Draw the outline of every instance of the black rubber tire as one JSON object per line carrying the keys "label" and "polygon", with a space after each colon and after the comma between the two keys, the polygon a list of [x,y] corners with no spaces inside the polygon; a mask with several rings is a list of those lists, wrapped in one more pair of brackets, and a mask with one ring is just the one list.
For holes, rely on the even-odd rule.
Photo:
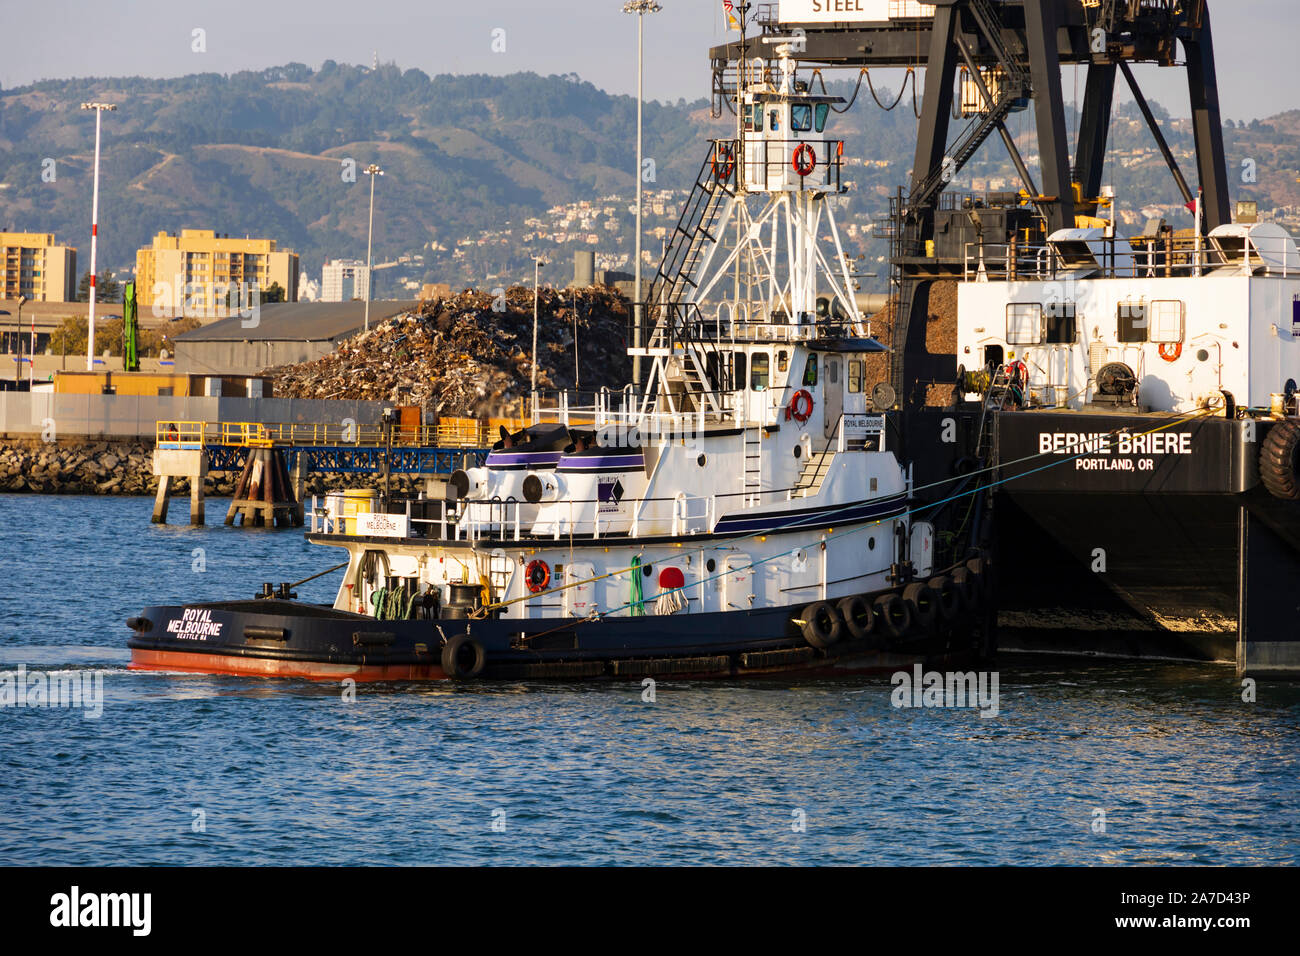
{"label": "black rubber tire", "polygon": [[927,584],[920,582],[915,582],[904,587],[902,597],[909,605],[912,615],[914,624],[920,628],[927,630],[933,627],[937,621],[939,616],[938,597]]}
{"label": "black rubber tire", "polygon": [[966,567],[960,567],[953,571],[951,578],[955,586],[961,594],[963,603],[966,608],[972,609],[978,606],[980,600],[979,589],[979,584],[974,574]]}
{"label": "black rubber tire", "polygon": [[863,595],[853,595],[842,599],[838,602],[837,609],[850,636],[857,641],[865,640],[871,635],[875,625],[875,616],[871,605]]}
{"label": "black rubber tire", "polygon": [[929,580],[928,586],[937,596],[937,604],[940,620],[945,623],[950,623],[958,618],[964,609],[963,595],[950,576],[940,575]]}
{"label": "black rubber tire", "polygon": [[874,604],[878,632],[888,644],[896,643],[906,637],[912,626],[912,611],[907,602],[896,592],[879,596]]}
{"label": "black rubber tire", "polygon": [[1287,419],[1272,427],[1264,441],[1260,454],[1260,473],[1262,481],[1269,493],[1280,500],[1292,501],[1300,500],[1300,426],[1300,420]]}
{"label": "black rubber tire", "polygon": [[454,680],[465,680],[477,678],[482,674],[487,662],[486,650],[479,642],[464,634],[452,636],[443,647],[441,653],[441,666],[447,677]]}
{"label": "black rubber tire", "polygon": [[806,607],[802,614],[803,623],[801,627],[804,639],[810,646],[825,650],[837,644],[843,637],[845,629],[844,623],[835,607],[827,601],[820,601]]}

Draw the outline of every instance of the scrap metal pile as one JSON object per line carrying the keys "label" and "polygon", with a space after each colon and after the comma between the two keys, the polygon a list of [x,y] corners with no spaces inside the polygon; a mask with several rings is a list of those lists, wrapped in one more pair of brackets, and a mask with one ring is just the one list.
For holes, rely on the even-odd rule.
{"label": "scrap metal pile", "polygon": [[[425,416],[510,416],[523,414],[530,390],[533,319],[533,289],[514,286],[502,293],[468,290],[448,298],[423,301],[416,312],[394,317],[341,343],[334,352],[315,361],[267,370],[275,379],[275,395],[296,398],[371,400],[423,406]],[[573,290],[540,290],[537,382],[539,391],[575,388],[575,332],[577,344],[577,389],[584,393],[606,387],[619,390],[631,380],[631,365],[625,351],[630,306],[626,298],[609,287],[595,287]]]}

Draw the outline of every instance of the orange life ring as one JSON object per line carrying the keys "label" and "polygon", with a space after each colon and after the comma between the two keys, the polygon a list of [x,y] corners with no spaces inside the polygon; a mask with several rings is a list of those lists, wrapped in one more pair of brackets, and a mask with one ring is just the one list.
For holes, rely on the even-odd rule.
{"label": "orange life ring", "polygon": [[813,147],[806,143],[802,143],[793,151],[792,166],[799,176],[806,177],[814,171],[816,164],[816,155]]}
{"label": "orange life ring", "polygon": [[793,419],[801,424],[806,423],[811,416],[814,408],[814,400],[812,394],[806,389],[800,389],[792,398],[786,410],[786,421]]}
{"label": "orange life ring", "polygon": [[551,580],[551,572],[549,566],[543,561],[539,559],[530,562],[526,569],[526,582],[530,592],[536,594],[546,590]]}
{"label": "orange life ring", "polygon": [[735,147],[731,144],[715,143],[715,147],[712,162],[712,169],[715,179],[722,181],[730,179],[735,167]]}
{"label": "orange life ring", "polygon": [[1008,379],[1008,383],[1012,386],[1023,386],[1027,384],[1028,380],[1028,372],[1027,365],[1022,361],[1015,361],[1006,366],[1006,374]]}
{"label": "orange life ring", "polygon": [[1161,343],[1158,348],[1159,355],[1164,360],[1168,362],[1174,362],[1181,358],[1183,350],[1183,346],[1181,342],[1171,342],[1169,343]]}

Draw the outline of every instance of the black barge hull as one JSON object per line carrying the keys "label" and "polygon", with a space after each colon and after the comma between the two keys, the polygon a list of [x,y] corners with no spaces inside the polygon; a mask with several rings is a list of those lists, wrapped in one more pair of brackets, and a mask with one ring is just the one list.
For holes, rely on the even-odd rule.
{"label": "black barge hull", "polygon": [[[1277,500],[1260,484],[1259,459],[1273,422],[1143,415],[1026,411],[998,415],[996,448],[1002,468],[994,506],[997,551],[1002,569],[997,592],[999,646],[1005,651],[1080,656],[1233,662],[1243,676],[1300,678],[1300,502]],[[1094,436],[1122,433],[1132,437],[1098,446]]]}

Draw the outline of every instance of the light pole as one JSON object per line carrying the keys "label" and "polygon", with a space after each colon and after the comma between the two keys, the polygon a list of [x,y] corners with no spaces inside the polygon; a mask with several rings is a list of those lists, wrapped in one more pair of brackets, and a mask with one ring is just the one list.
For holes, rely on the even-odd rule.
{"label": "light pole", "polygon": [[[34,312],[31,321],[31,335],[29,351],[29,392],[34,384],[35,329]],[[21,313],[23,306],[29,301],[24,295],[20,294],[17,300],[18,306],[18,322],[19,340],[21,340]],[[20,341],[18,366],[21,367],[21,343]]]}
{"label": "light pole", "polygon": [[539,314],[539,292],[540,268],[546,265],[545,261],[538,257],[534,257],[535,272],[534,285],[534,316],[532,340],[531,385],[532,401],[535,405],[537,384],[537,357]]}
{"label": "light pole", "polygon": [[371,177],[368,241],[367,248],[367,293],[365,303],[365,310],[364,327],[367,332],[369,328],[369,319],[370,303],[372,296],[373,279],[371,266],[372,256],[373,222],[375,182],[378,176],[384,175],[384,171],[377,165],[373,163],[365,168],[364,173]]}
{"label": "light pole", "polygon": [[[643,101],[643,23],[645,14],[657,12],[663,8],[655,0],[627,0],[622,9],[624,13],[637,15],[637,106],[636,215],[633,321],[633,347],[639,349],[642,344],[643,317],[642,294],[642,175],[643,153],[642,123]],[[638,386],[641,381],[641,355],[633,356],[633,379]]]}
{"label": "light pole", "polygon": [[22,329],[21,320],[21,315],[22,307],[26,300],[25,297],[20,294],[17,301],[18,305],[18,309],[15,333],[15,391],[17,391],[20,378],[21,363],[22,359],[21,340],[21,333]]}
{"label": "light pole", "polygon": [[95,110],[96,119],[95,150],[92,207],[92,230],[89,287],[87,370],[94,372],[95,313],[96,299],[98,206],[102,111],[116,111],[116,105],[98,102],[81,103],[81,110]]}

